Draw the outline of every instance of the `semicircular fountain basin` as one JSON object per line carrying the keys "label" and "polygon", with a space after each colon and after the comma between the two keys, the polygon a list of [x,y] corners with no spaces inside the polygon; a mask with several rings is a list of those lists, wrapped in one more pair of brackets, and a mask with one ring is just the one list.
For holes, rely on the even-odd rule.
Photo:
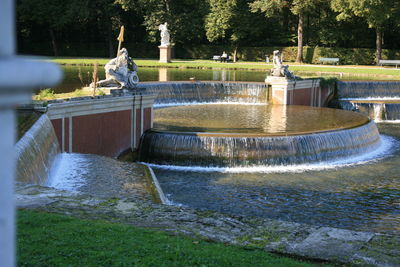
{"label": "semicircular fountain basin", "polygon": [[139,160],[143,162],[162,165],[217,167],[243,167],[281,165],[303,164],[334,160],[339,158],[350,157],[375,150],[382,143],[375,123],[362,114],[335,109],[300,106],[270,105],[206,104],[200,105],[169,107],[155,110],[154,128],[143,135],[139,152]]}

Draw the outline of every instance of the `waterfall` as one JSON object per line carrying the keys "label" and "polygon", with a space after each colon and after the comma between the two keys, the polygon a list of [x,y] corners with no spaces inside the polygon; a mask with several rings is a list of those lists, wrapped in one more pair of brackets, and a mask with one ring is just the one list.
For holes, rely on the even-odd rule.
{"label": "waterfall", "polygon": [[400,104],[385,104],[385,108],[384,119],[387,121],[399,121],[400,119]]}
{"label": "waterfall", "polygon": [[360,112],[368,116],[378,122],[383,122],[392,121],[396,122],[400,120],[400,82],[337,82],[337,88],[339,100],[339,105],[342,109],[356,111]]}
{"label": "waterfall", "polygon": [[137,86],[140,88],[146,88],[146,92],[157,95],[155,102],[156,107],[157,106],[202,103],[218,103],[222,102],[243,103],[266,103],[268,99],[268,88],[265,83],[225,82],[172,82],[162,83],[158,82],[156,83],[143,83]]}
{"label": "waterfall", "polygon": [[377,122],[381,122],[383,117],[384,117],[385,111],[385,104],[377,103],[373,103],[375,104],[372,104],[374,114],[373,119]]}
{"label": "waterfall", "polygon": [[339,101],[339,107],[343,109],[353,111],[357,111],[362,113],[368,116],[376,122],[388,122],[392,121],[397,122],[400,120],[400,104],[386,103],[382,102],[382,103],[355,102],[349,101]]}
{"label": "waterfall", "polygon": [[339,99],[349,99],[359,98],[363,99],[368,98],[375,98],[373,99],[380,98],[396,98],[400,99],[400,82],[375,82],[377,81],[370,82],[362,81],[364,82],[359,82],[337,81],[337,91]]}
{"label": "waterfall", "polygon": [[226,136],[222,134],[216,135],[179,133],[150,131],[144,134],[139,152],[139,161],[162,165],[195,166],[220,167],[241,167],[283,165],[287,165],[322,162],[369,152],[377,148],[380,144],[381,140],[375,123],[371,121],[363,126],[349,129],[301,135],[287,136],[253,136],[238,135],[238,137]]}
{"label": "waterfall", "polygon": [[43,185],[45,184],[48,178],[49,172],[56,155],[60,153],[60,148],[52,124],[47,115],[42,115],[15,145],[17,161],[17,181],[29,183],[33,183]]}

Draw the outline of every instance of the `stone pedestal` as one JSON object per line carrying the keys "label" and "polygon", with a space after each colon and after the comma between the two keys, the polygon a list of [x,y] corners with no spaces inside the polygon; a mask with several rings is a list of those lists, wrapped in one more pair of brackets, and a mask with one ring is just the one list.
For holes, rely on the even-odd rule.
{"label": "stone pedestal", "polygon": [[159,62],[162,63],[170,63],[171,61],[171,46],[167,45],[169,46],[159,46],[160,52],[160,58]]}
{"label": "stone pedestal", "polygon": [[270,85],[272,90],[270,100],[273,104],[294,105],[321,106],[321,100],[320,79],[291,80],[284,77],[267,76],[265,82]]}

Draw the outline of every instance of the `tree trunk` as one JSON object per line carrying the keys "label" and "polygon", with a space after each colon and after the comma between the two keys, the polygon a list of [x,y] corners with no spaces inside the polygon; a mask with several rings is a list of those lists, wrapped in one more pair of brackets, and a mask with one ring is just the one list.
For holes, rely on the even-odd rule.
{"label": "tree trunk", "polygon": [[377,27],[376,30],[376,64],[379,65],[379,61],[381,60],[382,56],[382,50],[383,36],[383,32],[381,27]]}
{"label": "tree trunk", "polygon": [[233,62],[236,63],[237,61],[237,48],[239,47],[235,47],[233,57]]}
{"label": "tree trunk", "polygon": [[55,35],[53,30],[51,27],[49,30],[50,34],[52,47],[54,56],[57,57],[58,55],[58,51],[56,43]]}
{"label": "tree trunk", "polygon": [[303,13],[299,13],[298,30],[298,44],[296,62],[298,63],[302,63],[303,61],[303,32],[304,18]]}

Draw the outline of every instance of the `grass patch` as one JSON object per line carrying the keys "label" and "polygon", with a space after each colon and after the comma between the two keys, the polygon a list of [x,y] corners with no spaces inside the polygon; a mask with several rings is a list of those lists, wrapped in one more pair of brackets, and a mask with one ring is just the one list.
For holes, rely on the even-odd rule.
{"label": "grass patch", "polygon": [[70,217],[42,212],[19,210],[17,220],[18,225],[17,246],[17,258],[18,266],[314,266],[313,264],[295,259],[278,256],[259,250],[248,250],[228,245],[195,240],[180,236],[171,236],[166,233],[124,225],[92,220],[82,220]]}
{"label": "grass patch", "polygon": [[[36,101],[42,101],[58,99],[65,99],[77,97],[92,96],[93,96],[93,90],[89,90],[77,89],[75,91],[67,93],[60,93],[56,94],[53,90],[48,88],[49,89],[44,89],[40,91],[39,92],[38,94],[34,95],[32,99]],[[100,89],[98,87],[96,90],[96,95],[100,96],[104,96],[106,93]]]}
{"label": "grass patch", "polygon": [[[272,65],[261,62],[245,62],[241,61],[236,63],[221,63],[210,60],[182,60],[176,59],[169,63],[161,63],[156,60],[150,59],[135,59],[136,64],[140,67],[157,67],[180,68],[214,69],[230,69],[253,70],[267,70],[271,69]],[[291,63],[284,63],[290,65],[290,70],[294,71],[311,72],[336,73],[351,74],[398,76],[400,79],[400,69],[388,68],[375,66],[339,65],[340,66],[332,65],[306,65]],[[110,60],[105,58],[50,58],[49,61],[64,65],[93,65],[97,63],[100,65],[104,65]]]}

